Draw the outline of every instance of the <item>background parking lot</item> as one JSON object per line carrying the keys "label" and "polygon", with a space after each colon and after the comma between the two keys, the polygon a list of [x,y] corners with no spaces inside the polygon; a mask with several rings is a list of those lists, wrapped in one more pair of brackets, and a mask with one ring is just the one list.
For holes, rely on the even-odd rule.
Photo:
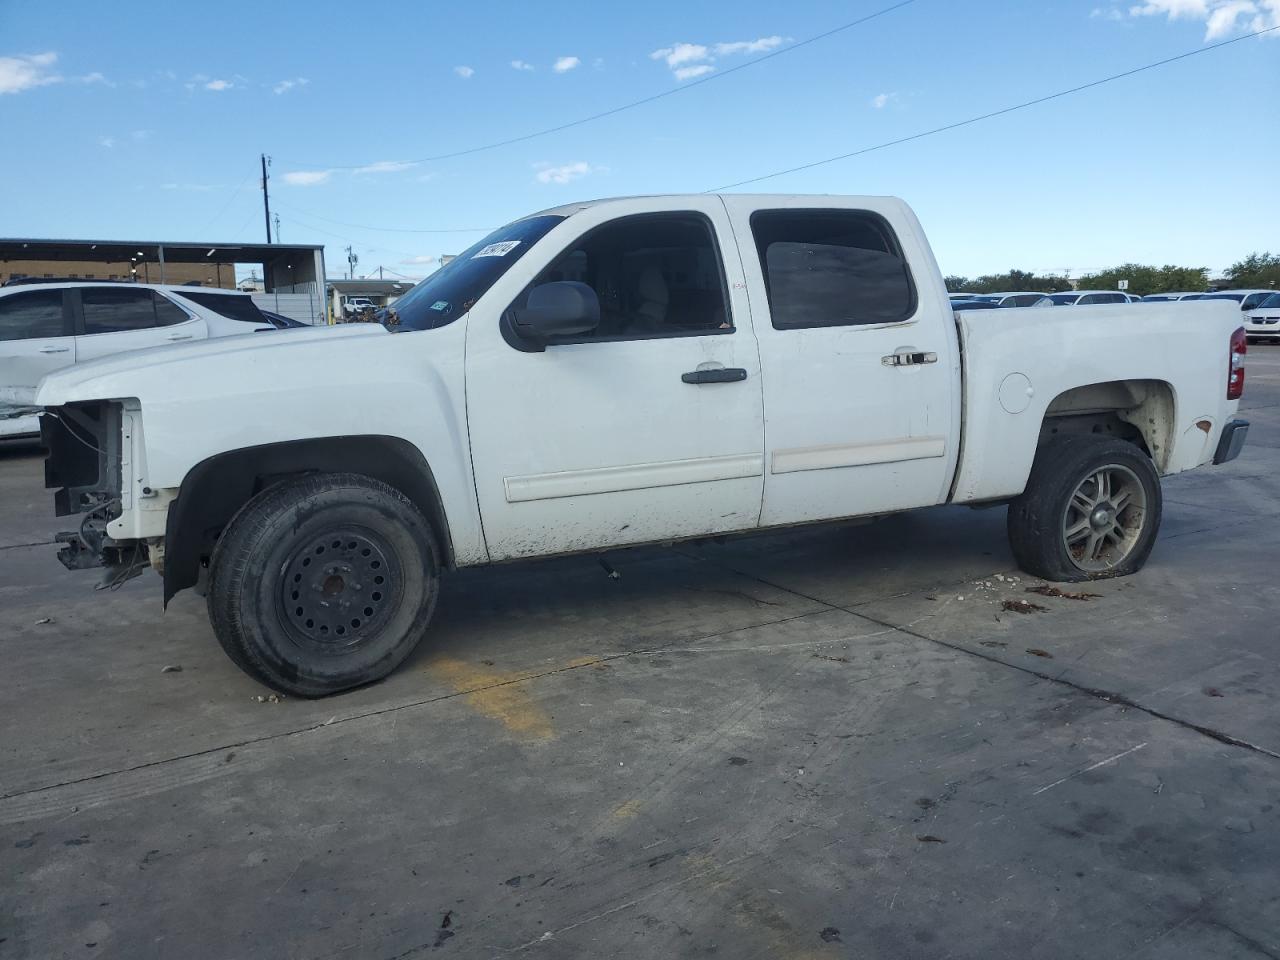
{"label": "background parking lot", "polygon": [[[1252,346],[1241,414],[1254,424],[1240,460],[1168,480],[1161,540],[1142,574],[1083,587],[1085,599],[1030,593],[1004,542],[1004,510],[941,509],[859,525],[641,550],[463,572],[452,577],[428,642],[387,682],[323,701],[278,700],[223,657],[195,595],[186,592],[162,613],[159,579],[150,573],[115,590],[93,591],[94,574],[67,575],[54,559],[52,510],[36,448],[12,443],[0,448],[0,716],[0,956],[401,958],[432,955],[817,957],[1227,957],[1280,955],[1280,861],[1276,627],[1280,611],[1280,347]],[[1043,609],[1019,614],[1004,601],[1028,601]]]}

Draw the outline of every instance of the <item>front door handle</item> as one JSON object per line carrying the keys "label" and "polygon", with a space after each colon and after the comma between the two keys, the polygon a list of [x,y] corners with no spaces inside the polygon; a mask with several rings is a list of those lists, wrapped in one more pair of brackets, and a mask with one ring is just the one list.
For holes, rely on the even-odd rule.
{"label": "front door handle", "polygon": [[695,384],[738,382],[747,379],[747,370],[743,368],[713,368],[709,369],[700,369],[683,373],[681,378],[684,383]]}
{"label": "front door handle", "polygon": [[66,346],[46,346],[40,348],[39,352],[43,354],[52,354],[69,352],[70,348]]}
{"label": "front door handle", "polygon": [[192,339],[193,334],[189,334],[181,335],[176,334],[168,337],[167,339],[171,341],[176,341],[187,340]]}
{"label": "front door handle", "polygon": [[893,354],[882,357],[882,364],[891,367],[907,366],[936,363],[938,359],[936,352],[922,352],[909,349],[896,350]]}

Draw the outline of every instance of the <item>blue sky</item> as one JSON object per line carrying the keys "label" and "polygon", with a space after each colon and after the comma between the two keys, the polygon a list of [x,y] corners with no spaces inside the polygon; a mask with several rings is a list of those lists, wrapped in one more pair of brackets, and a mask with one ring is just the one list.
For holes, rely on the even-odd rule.
{"label": "blue sky", "polygon": [[[236,241],[263,240],[258,154],[272,155],[272,194],[284,241],[325,243],[330,276],[341,276],[347,242],[360,254],[360,274],[378,267],[416,278],[431,270],[430,258],[463,248],[481,234],[410,232],[485,228],[572,199],[637,193],[696,192],[951,123],[1280,22],[1280,0],[920,0],[793,52],[600,121],[458,159],[415,161],[539,130],[691,83],[892,5],[894,0],[792,4],[674,0],[463,4],[459,3],[151,4],[144,13],[102,3],[45,4],[0,0],[0,192],[5,236]],[[1280,250],[1280,37],[1279,31],[1070,97],[916,142],[754,184],[751,191],[892,194],[908,199],[922,219],[944,271],[972,275],[1013,267],[1078,274],[1127,260],[1222,267],[1254,250]]]}

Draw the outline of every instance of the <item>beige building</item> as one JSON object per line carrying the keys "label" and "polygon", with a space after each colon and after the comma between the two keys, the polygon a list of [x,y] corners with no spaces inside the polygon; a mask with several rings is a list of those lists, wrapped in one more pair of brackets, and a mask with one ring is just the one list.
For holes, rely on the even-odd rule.
{"label": "beige building", "polygon": [[[19,259],[0,262],[0,283],[30,279],[104,280],[160,283],[159,264],[145,261],[113,261],[107,262],[83,261],[23,260]],[[165,265],[164,282],[177,285],[196,281],[204,286],[230,288],[235,288],[235,265],[230,263],[180,263],[170,262]]]}

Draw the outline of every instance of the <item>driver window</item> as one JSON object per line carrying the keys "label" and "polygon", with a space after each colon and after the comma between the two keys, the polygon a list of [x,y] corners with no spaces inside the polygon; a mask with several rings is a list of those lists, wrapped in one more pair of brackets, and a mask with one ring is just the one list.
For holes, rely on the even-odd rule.
{"label": "driver window", "polygon": [[587,234],[541,273],[514,305],[523,306],[532,288],[555,281],[577,281],[592,287],[600,302],[601,321],[596,330],[559,340],[567,342],[732,333],[732,320],[727,310],[721,262],[707,220],[694,214],[633,216],[613,221]]}

